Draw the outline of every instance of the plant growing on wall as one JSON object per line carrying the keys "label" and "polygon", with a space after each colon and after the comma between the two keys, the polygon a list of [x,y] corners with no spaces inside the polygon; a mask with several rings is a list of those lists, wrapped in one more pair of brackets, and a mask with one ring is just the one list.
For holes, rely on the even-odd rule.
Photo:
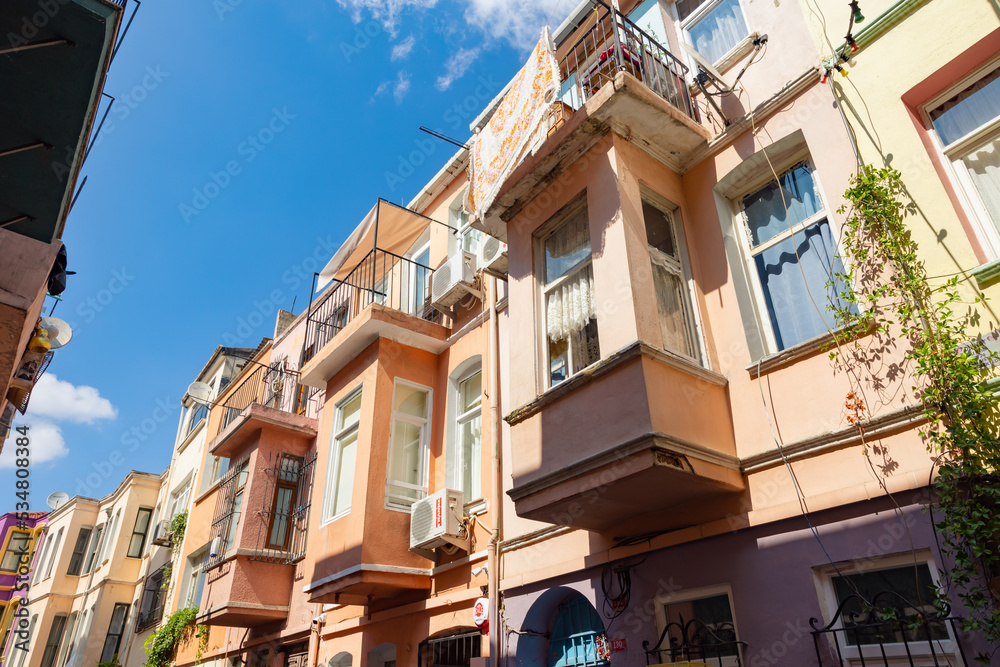
{"label": "plant growing on wall", "polygon": [[198,644],[195,659],[200,660],[207,645],[209,635],[207,625],[196,625],[195,620],[198,612],[198,608],[185,608],[177,611],[168,618],[144,643],[144,648],[146,655],[146,660],[143,667],[168,667],[175,658],[177,651],[181,644],[191,639],[197,631]]}
{"label": "plant growing on wall", "polygon": [[[957,275],[933,287],[903,219],[916,213],[897,170],[863,165],[844,195],[851,206],[839,210],[848,215],[841,242],[850,267],[841,277],[854,287],[854,294],[842,295],[849,304],[836,310],[838,322],[844,327],[837,343],[841,357],[852,369],[868,368],[870,385],[879,391],[909,368],[916,382],[912,394],[921,404],[927,424],[921,433],[938,469],[931,500],[936,529],[942,537],[942,550],[952,561],[936,601],[940,609],[947,603],[950,586],[970,612],[963,629],[982,633],[992,646],[1000,645],[1000,599],[989,584],[1000,572],[1000,447],[996,396],[987,382],[996,360],[979,341],[970,342],[968,330],[979,323],[977,307],[986,300],[977,290],[971,303],[963,302]],[[886,351],[904,341],[902,368],[886,361]],[[857,406],[865,404],[852,391],[847,407],[864,438]],[[865,447],[865,454],[884,454],[875,447]],[[981,654],[976,661],[989,663],[989,657]],[[851,349],[844,346],[845,340],[853,341]]]}
{"label": "plant growing on wall", "polygon": [[183,540],[186,529],[188,517],[188,511],[186,510],[175,515],[171,521],[170,526],[170,537],[171,549],[180,545]]}

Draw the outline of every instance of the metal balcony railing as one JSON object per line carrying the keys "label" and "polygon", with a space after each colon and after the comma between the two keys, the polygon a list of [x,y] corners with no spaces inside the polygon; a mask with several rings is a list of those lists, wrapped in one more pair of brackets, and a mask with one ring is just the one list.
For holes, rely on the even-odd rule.
{"label": "metal balcony railing", "polygon": [[385,250],[374,248],[341,280],[333,279],[333,284],[310,308],[307,320],[302,363],[308,361],[367,307],[374,303],[440,324],[444,316],[430,304],[433,269]]}
{"label": "metal balcony railing", "polygon": [[223,420],[223,429],[235,420],[249,405],[257,404],[291,413],[300,413],[300,403],[304,397],[303,392],[299,391],[298,372],[285,369],[284,362],[276,362],[269,366],[254,363],[256,367],[227,398],[222,404],[225,409]]}
{"label": "metal balcony railing", "polygon": [[613,80],[618,71],[628,72],[693,120],[697,120],[697,112],[692,103],[686,83],[687,67],[666,48],[622,14],[602,1],[598,0],[599,7],[595,10],[596,22],[570,48],[559,64],[563,90],[561,100],[557,101],[549,119],[550,129],[560,124],[589,99],[606,83]]}

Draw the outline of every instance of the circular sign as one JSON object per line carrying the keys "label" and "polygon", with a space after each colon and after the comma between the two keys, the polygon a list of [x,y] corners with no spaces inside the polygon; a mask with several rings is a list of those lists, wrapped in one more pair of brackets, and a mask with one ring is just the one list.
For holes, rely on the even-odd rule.
{"label": "circular sign", "polygon": [[477,599],[474,606],[474,624],[481,629],[488,627],[489,613],[489,602],[488,598],[482,597]]}

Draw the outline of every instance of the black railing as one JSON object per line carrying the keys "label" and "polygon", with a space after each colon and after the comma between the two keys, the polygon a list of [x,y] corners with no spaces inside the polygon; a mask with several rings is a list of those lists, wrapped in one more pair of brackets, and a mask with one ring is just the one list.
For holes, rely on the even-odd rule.
{"label": "black railing", "polygon": [[914,667],[927,665],[956,667],[968,665],[955,623],[962,620],[951,616],[948,609],[936,610],[929,604],[915,605],[892,591],[882,591],[867,601],[858,595],[850,595],[842,601],[829,624],[819,628],[820,620],[810,618],[818,666],[858,665],[865,667],[908,665]]}
{"label": "black railing", "polygon": [[604,13],[595,12],[596,22],[569,50],[559,63],[561,79],[564,85],[562,100],[557,102],[549,120],[550,128],[559,123],[596,93],[604,84],[612,81],[618,72],[623,71],[629,73],[689,117],[697,121],[696,110],[692,103],[686,83],[687,67],[666,48],[622,14],[603,2],[598,2]]}
{"label": "black railing", "polygon": [[254,403],[292,413],[300,411],[298,403],[304,395],[299,389],[298,373],[284,368],[284,362],[277,362],[267,366],[257,364],[255,368],[226,399],[222,404],[225,409],[222,428],[226,428],[246,409]]}
{"label": "black railing", "polygon": [[650,648],[648,641],[643,641],[642,646],[646,655],[647,665],[669,662],[694,661],[704,662],[721,667],[742,667],[742,653],[747,643],[737,640],[734,626],[731,622],[709,625],[696,618],[686,622],[682,621],[667,624],[654,647]]}
{"label": "black railing", "polygon": [[379,304],[433,322],[442,323],[443,315],[430,304],[431,287],[434,271],[428,267],[390,252],[376,248],[371,251],[341,280],[334,279],[334,284],[311,306],[307,317],[303,363],[308,361],[370,304]]}
{"label": "black railing", "polygon": [[256,544],[249,560],[289,564],[303,557],[306,550],[316,456],[313,450],[305,459],[280,453],[273,455],[265,472],[265,486],[262,498],[264,505],[260,508]]}
{"label": "black railing", "polygon": [[481,652],[482,634],[478,629],[449,636],[425,640],[418,645],[418,654],[417,663],[418,667],[434,667],[438,666],[459,667],[468,667],[471,663],[472,659],[480,657]]}
{"label": "black railing", "polygon": [[144,589],[140,602],[139,612],[136,617],[135,632],[139,633],[159,623],[162,617],[165,606],[167,589],[169,585],[171,570],[169,564],[165,564],[149,575],[145,581]]}

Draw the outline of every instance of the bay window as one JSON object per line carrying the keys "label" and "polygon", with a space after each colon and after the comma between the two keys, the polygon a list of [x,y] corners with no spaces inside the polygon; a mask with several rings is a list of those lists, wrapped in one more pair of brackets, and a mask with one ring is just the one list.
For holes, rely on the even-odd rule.
{"label": "bay window", "polygon": [[547,386],[555,386],[600,359],[596,314],[588,211],[585,200],[581,200],[569,208],[557,226],[542,239],[543,252],[541,272],[545,331],[545,372]]}
{"label": "bay window", "polygon": [[337,405],[328,468],[322,517],[323,521],[329,521],[349,513],[351,506],[357,454],[362,392],[359,388]]}
{"label": "bay window", "polygon": [[408,510],[411,504],[427,495],[427,473],[429,446],[429,424],[431,408],[430,389],[397,379],[394,387],[392,425],[387,466],[386,507]]}

